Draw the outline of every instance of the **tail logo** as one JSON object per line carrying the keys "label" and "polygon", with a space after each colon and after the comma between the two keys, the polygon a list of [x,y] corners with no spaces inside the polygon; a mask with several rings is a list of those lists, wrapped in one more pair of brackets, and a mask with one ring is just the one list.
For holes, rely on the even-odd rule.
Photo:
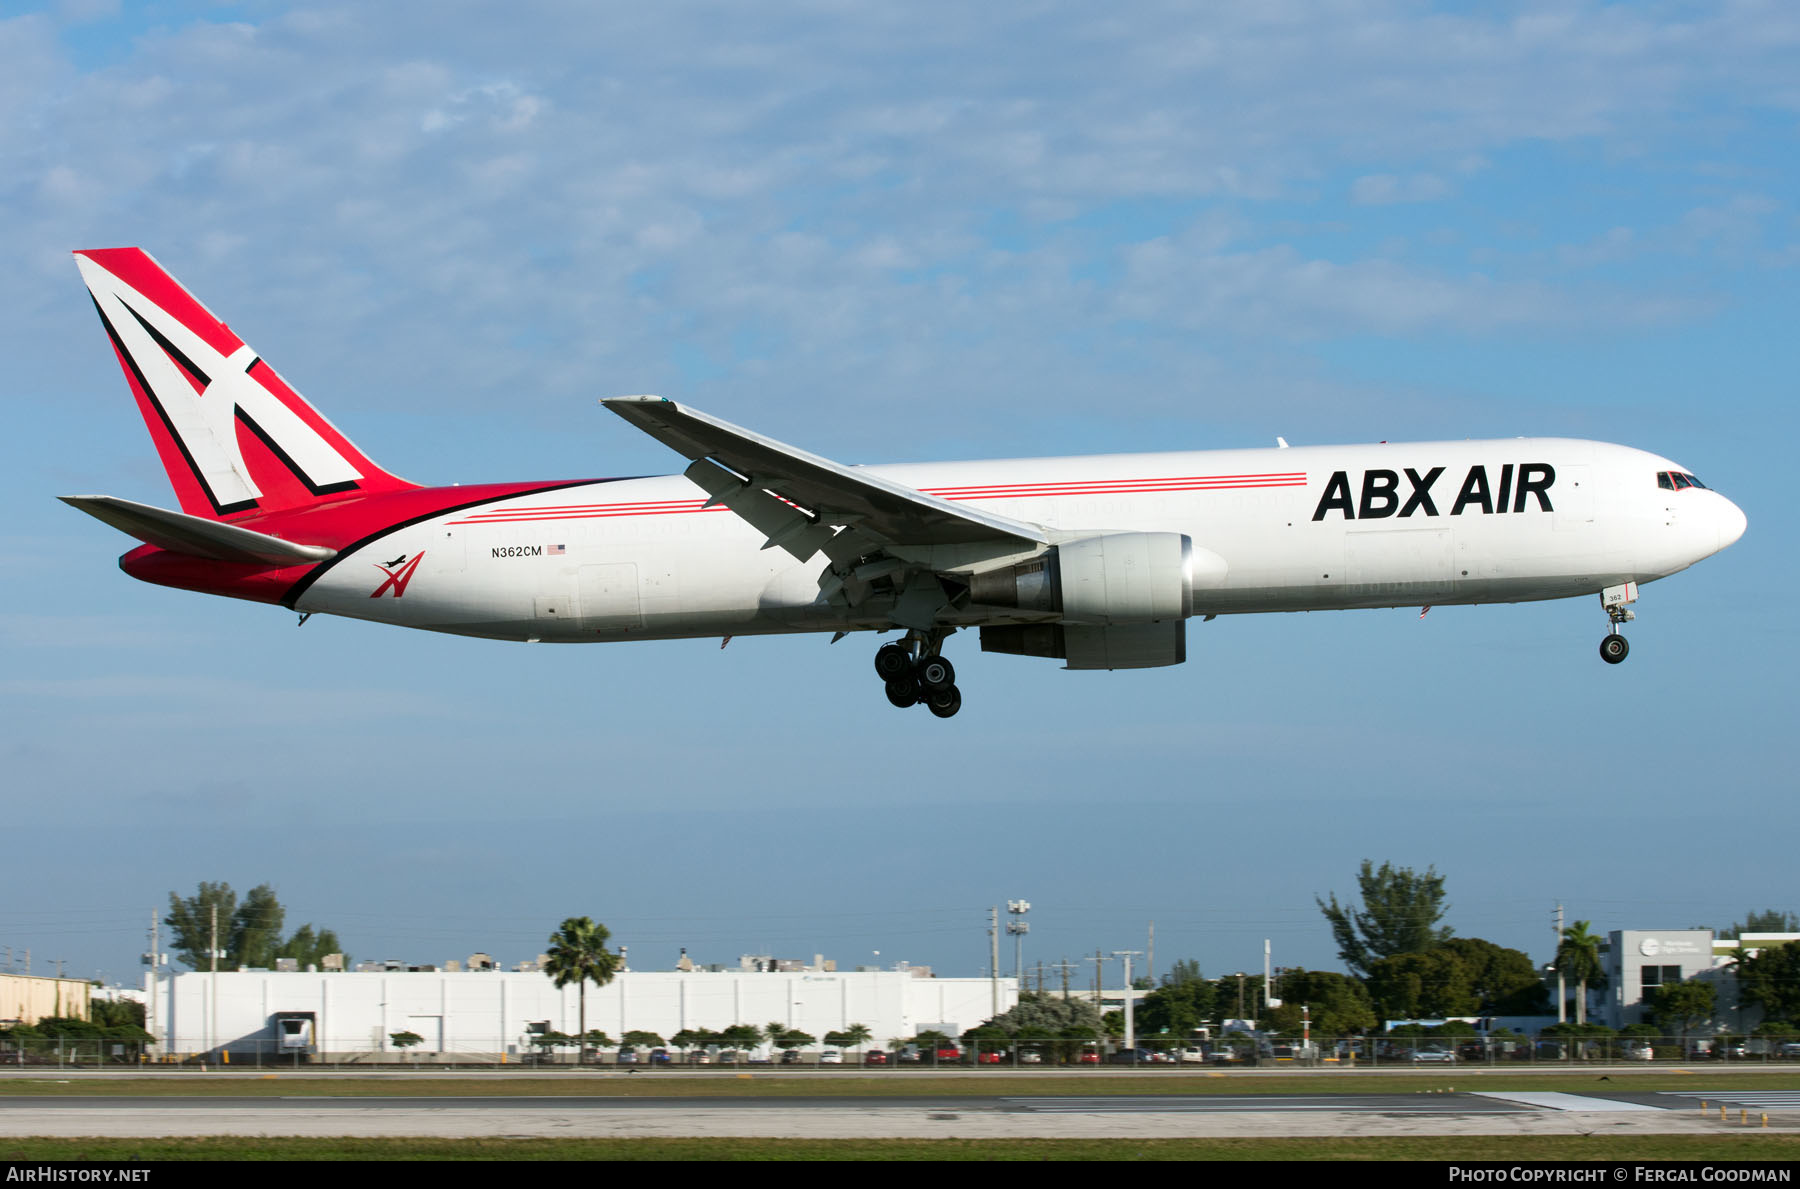
{"label": "tail logo", "polygon": [[424,555],[424,551],[408,560],[403,556],[386,565],[375,563],[375,567],[387,575],[386,580],[371,594],[370,598],[379,598],[391,589],[395,598],[402,597],[419,563]]}
{"label": "tail logo", "polygon": [[[357,466],[259,377],[267,370],[253,350],[234,338],[224,326],[189,327],[182,318],[84,255],[77,258],[95,303],[120,355],[218,515],[257,508],[264,495],[244,457],[236,430],[240,422],[315,496],[356,488],[363,476]],[[171,296],[192,300],[178,288]]]}

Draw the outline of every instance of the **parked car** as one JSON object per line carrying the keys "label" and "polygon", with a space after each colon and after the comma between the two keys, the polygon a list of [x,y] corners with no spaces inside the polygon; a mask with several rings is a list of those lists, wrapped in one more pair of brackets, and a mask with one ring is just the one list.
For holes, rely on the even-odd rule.
{"label": "parked car", "polygon": [[865,1053],[864,1060],[865,1066],[887,1066],[890,1062],[890,1057],[887,1052],[880,1050],[875,1050]]}
{"label": "parked car", "polygon": [[635,1049],[630,1047],[623,1047],[618,1052],[615,1063],[619,1065],[634,1065],[640,1062],[639,1056]]}
{"label": "parked car", "polygon": [[1800,1058],[1800,1042],[1786,1042],[1779,1045],[1777,1055],[1784,1058]]}
{"label": "parked car", "polygon": [[1207,1056],[1202,1048],[1197,1046],[1189,1046],[1180,1050],[1178,1055],[1180,1064],[1206,1064]]}
{"label": "parked car", "polygon": [[1432,1063],[1454,1063],[1458,1060],[1456,1054],[1449,1050],[1434,1047],[1415,1050],[1410,1057],[1414,1064]]}
{"label": "parked car", "polygon": [[780,1064],[785,1065],[797,1065],[802,1063],[802,1058],[801,1053],[797,1050],[789,1049],[783,1051],[780,1058]]}
{"label": "parked car", "polygon": [[937,1062],[942,1063],[960,1061],[963,1056],[962,1052],[951,1044],[938,1047],[935,1051],[935,1058]]}
{"label": "parked car", "polygon": [[985,1050],[978,1053],[977,1058],[977,1064],[991,1064],[995,1065],[1002,1064],[1004,1059],[1003,1054],[997,1051]]}
{"label": "parked car", "polygon": [[671,1056],[667,1049],[659,1047],[652,1050],[649,1055],[651,1064],[667,1064],[671,1063]]}
{"label": "parked car", "polygon": [[1084,1050],[1079,1055],[1077,1059],[1079,1064],[1089,1064],[1098,1065],[1101,1061],[1101,1057],[1098,1051],[1094,1050]]}
{"label": "parked car", "polygon": [[1628,1044],[1622,1050],[1621,1055],[1624,1060],[1633,1060],[1650,1061],[1654,1059],[1654,1052],[1652,1047],[1647,1044],[1632,1045]]}
{"label": "parked car", "polygon": [[1019,1052],[1019,1063],[1036,1065],[1045,1063],[1042,1053],[1034,1049],[1026,1049]]}
{"label": "parked car", "polygon": [[690,1064],[699,1065],[709,1065],[713,1063],[713,1055],[704,1050],[696,1050],[687,1054],[686,1059]]}
{"label": "parked car", "polygon": [[820,1052],[818,1059],[818,1065],[840,1065],[845,1064],[840,1050],[832,1049],[825,1049]]}
{"label": "parked car", "polygon": [[1212,1053],[1210,1059],[1214,1065],[1236,1064],[1242,1060],[1242,1055],[1232,1048],[1216,1048]]}

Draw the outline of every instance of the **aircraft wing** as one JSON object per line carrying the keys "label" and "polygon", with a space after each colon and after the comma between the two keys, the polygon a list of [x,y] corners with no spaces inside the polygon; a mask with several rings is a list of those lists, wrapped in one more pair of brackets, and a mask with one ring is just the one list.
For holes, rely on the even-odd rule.
{"label": "aircraft wing", "polygon": [[780,546],[804,560],[833,536],[832,526],[852,526],[868,539],[911,546],[1016,540],[1022,549],[1049,543],[1042,527],[944,500],[857,468],[841,465],[657,396],[628,396],[601,400],[604,406],[693,462],[685,474],[709,493],[713,502],[725,505],[770,537],[765,547]]}

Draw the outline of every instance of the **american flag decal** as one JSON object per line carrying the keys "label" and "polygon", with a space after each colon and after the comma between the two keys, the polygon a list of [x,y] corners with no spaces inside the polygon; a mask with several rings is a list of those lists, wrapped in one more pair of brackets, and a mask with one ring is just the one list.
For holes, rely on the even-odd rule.
{"label": "american flag decal", "polygon": [[554,544],[547,546],[547,553],[550,555],[562,555],[566,553],[566,546],[562,544]]}

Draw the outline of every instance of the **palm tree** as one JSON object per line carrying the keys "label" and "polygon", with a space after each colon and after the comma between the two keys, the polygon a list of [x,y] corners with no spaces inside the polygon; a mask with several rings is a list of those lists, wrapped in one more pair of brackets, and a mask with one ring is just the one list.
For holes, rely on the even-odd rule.
{"label": "palm tree", "polygon": [[1605,972],[1598,956],[1600,938],[1588,932],[1590,921],[1576,921],[1572,927],[1565,929],[1555,957],[1555,968],[1578,982],[1577,1023],[1585,1026],[1586,992],[1590,982],[1596,987],[1605,986]]}
{"label": "palm tree", "polygon": [[588,981],[602,987],[612,980],[620,965],[620,957],[604,948],[610,937],[610,930],[587,917],[567,918],[556,933],[551,936],[544,970],[559,990],[572,983],[578,984],[580,996],[579,1036],[585,1041],[588,1031],[585,1024],[585,989]]}
{"label": "palm tree", "polygon": [[863,1047],[872,1037],[872,1032],[865,1024],[855,1023],[848,1028],[843,1030],[842,1034],[850,1045],[854,1046],[857,1052],[859,1064],[863,1055]]}

